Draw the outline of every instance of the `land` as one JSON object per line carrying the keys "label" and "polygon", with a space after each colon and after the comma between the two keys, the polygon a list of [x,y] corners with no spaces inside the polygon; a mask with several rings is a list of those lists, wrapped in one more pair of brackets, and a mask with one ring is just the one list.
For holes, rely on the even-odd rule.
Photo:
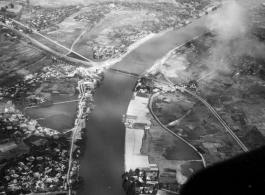
{"label": "land", "polygon": [[[68,193],[68,190],[77,190],[81,188],[82,184],[82,180],[78,175],[79,158],[82,154],[84,145],[84,136],[83,129],[86,127],[84,122],[88,115],[95,107],[92,103],[93,99],[93,91],[98,85],[102,77],[102,70],[93,68],[72,65],[29,43],[23,38],[14,33],[8,28],[3,25],[0,30],[1,48],[0,108],[0,131],[1,135],[0,141],[1,187],[0,189],[2,193],[43,193],[49,192]],[[52,106],[51,96],[61,95],[59,94],[70,95],[80,94],[79,96],[76,120],[72,122],[76,125],[72,130],[65,133],[39,125],[37,121],[31,119],[24,114],[24,109],[30,109],[33,107]]]}
{"label": "land", "polygon": [[[125,167],[127,177],[124,181],[123,187],[128,194],[130,187],[127,186],[129,180],[132,186],[135,182],[136,184],[134,188],[141,193],[148,189],[149,193],[161,193],[158,191],[168,190],[172,192],[178,192],[181,187],[188,179],[191,175],[204,168],[204,163],[202,157],[190,146],[181,139],[181,137],[173,133],[164,126],[162,126],[153,114],[152,108],[153,101],[157,101],[151,95],[153,91],[161,90],[164,92],[170,92],[173,88],[157,82],[150,82],[152,87],[148,86],[148,85],[143,77],[138,83],[135,89],[135,93],[131,101],[127,112],[124,118],[124,122],[126,126]],[[157,177],[150,182],[147,178],[146,181],[136,174],[139,167],[141,172],[156,173]],[[135,175],[138,177],[130,178],[130,175]],[[159,173],[155,172],[159,169]]]}
{"label": "land", "polygon": [[116,59],[120,57],[130,50],[133,44],[137,44],[140,40],[143,42],[153,37],[158,33],[172,28],[177,29],[190,23],[190,19],[200,17],[204,12],[204,8],[210,5],[211,1],[206,0],[204,1],[163,1],[158,3],[150,2],[106,2],[82,4],[78,2],[74,5],[57,6],[53,7],[47,6],[47,4],[54,4],[47,1],[40,2],[37,6],[33,2],[24,7],[20,20],[25,26],[12,23],[18,28],[25,28],[26,25],[33,31],[37,31],[59,44],[52,42],[36,33],[27,34],[31,37],[37,40],[46,46],[64,55],[68,55],[74,51],[89,59],[96,61],[103,61],[112,58]]}
{"label": "land", "polygon": [[[264,19],[264,5],[254,7],[248,11],[245,26],[244,36],[239,32],[233,36],[229,35],[229,29],[225,29],[225,33],[218,27],[200,36],[173,50],[163,58],[157,61],[154,65],[137,83],[135,89],[136,93],[131,102],[128,109],[125,122],[127,128],[133,130],[136,138],[140,129],[144,129],[144,135],[141,140],[140,149],[141,156],[148,156],[149,161],[159,167],[158,181],[153,185],[152,190],[163,190],[167,189],[169,193],[179,189],[192,174],[203,167],[192,168],[195,164],[179,161],[184,156],[178,155],[177,142],[171,145],[175,135],[183,139],[193,146],[199,154],[201,154],[207,167],[238,155],[244,152],[254,150],[265,145],[264,124],[264,104],[263,92],[264,84],[264,58],[260,52],[261,48],[264,48],[264,35],[263,31]],[[132,160],[130,173],[126,173],[127,177],[126,181],[130,181],[131,185],[135,183],[144,189],[147,182],[143,181],[137,170],[133,171],[137,163]],[[143,98],[149,99],[149,109],[153,116],[139,106],[146,107],[147,101],[143,102]],[[145,113],[135,116],[130,113],[133,108],[139,113],[139,109]],[[143,116],[150,118],[150,124],[143,120]],[[185,172],[182,168],[186,166],[190,168]],[[168,185],[161,185],[159,182],[165,183]],[[139,154],[134,150],[134,155]],[[130,156],[129,152],[125,156]],[[171,158],[176,158],[174,162]],[[131,178],[131,174],[136,176]],[[179,164],[183,163],[181,168]],[[142,172],[147,170],[143,168]]]}
{"label": "land", "polygon": [[[264,46],[261,29],[263,20],[257,22],[257,18],[261,18],[261,15],[264,11],[264,6],[260,5],[252,9],[248,14],[253,17],[248,18],[247,24],[250,28],[245,37],[248,41],[244,42],[239,36],[229,40],[229,44],[219,42],[220,34],[218,28],[199,37],[172,51],[168,58],[154,68],[148,76],[149,79],[155,79],[165,83],[172,83],[196,93],[210,104],[245,146],[250,150],[255,150],[265,144],[263,116],[263,108],[264,100],[263,96],[264,78],[264,59],[259,53],[259,49],[252,48],[252,52],[244,52],[242,48],[239,53],[236,48],[241,47],[250,46],[249,41],[259,44],[259,48]],[[203,155],[208,166],[239,154],[243,151],[228,132],[224,128],[218,120],[202,102],[182,90],[173,90],[173,92],[167,92],[161,93],[154,99],[153,108],[154,112],[161,122],[174,132],[192,144]],[[143,91],[150,92],[158,92],[155,88],[152,80],[147,81],[138,86]]]}
{"label": "land", "polygon": [[[130,51],[132,45],[172,28],[177,29],[190,23],[192,19],[196,19],[210,10],[217,9],[221,4],[210,6],[210,1],[198,1],[128,2],[90,2],[86,5],[60,1],[45,1],[38,2],[32,1],[27,5],[23,2],[15,4],[15,9],[7,9],[12,15],[1,16],[1,54],[0,74],[1,126],[1,188],[2,192],[30,192],[34,193],[49,192],[70,193],[79,189],[83,181],[78,175],[79,159],[83,152],[85,120],[93,109],[93,93],[102,78],[102,70],[89,68],[70,63],[61,55],[70,56],[71,51],[75,51],[90,59],[101,61],[113,58],[118,58]],[[241,40],[233,37],[228,45],[221,45],[220,32],[213,30],[174,50],[164,63],[159,63],[159,69],[138,80],[131,106],[135,107],[141,105],[145,111],[144,115],[130,115],[125,118],[126,134],[134,133],[139,156],[143,158],[144,168],[138,169],[137,162],[123,177],[123,186],[126,191],[132,186],[137,193],[159,193],[166,190],[176,192],[195,173],[205,167],[242,153],[244,150],[208,107],[185,89],[201,97],[208,102],[248,149],[253,150],[265,144],[263,87],[264,83],[264,60],[259,54],[231,52],[237,47],[249,46],[249,42],[259,43],[264,40],[262,15],[265,7],[261,4],[249,13],[253,21],[248,23],[251,30],[247,35],[247,42],[240,46]],[[77,114],[73,130],[64,134],[52,129],[42,127],[35,121],[30,119],[21,112],[25,108],[52,106],[51,97],[60,94],[79,94]],[[60,57],[54,55],[36,44],[31,43],[32,38],[58,53]],[[190,154],[195,151],[197,157],[183,155],[179,149],[185,145]],[[19,19],[22,25],[4,17]],[[222,49],[227,49],[227,53],[217,54]],[[43,35],[62,45],[47,40]],[[209,63],[214,63],[213,67],[209,67]],[[1,1],[1,5],[7,2]]]}
{"label": "land", "polygon": [[[55,130],[40,126],[35,120],[31,120],[21,112],[16,109],[12,102],[12,97],[8,97],[9,101],[7,101],[7,97],[3,98],[1,102],[1,176],[1,192],[13,193],[14,192],[31,193],[50,192],[57,191],[65,193],[69,190],[78,190],[82,183],[82,179],[78,177],[78,170],[79,158],[82,153],[84,134],[83,136],[84,121],[94,107],[92,103],[93,99],[91,93],[95,88],[100,78],[100,70],[87,70],[81,67],[72,67],[68,64],[68,71],[60,72],[56,69],[52,70],[45,66],[47,73],[46,80],[54,78],[52,77],[69,76],[68,73],[75,68],[75,72],[70,77],[78,76],[77,82],[79,83],[80,97],[75,126],[72,132],[63,134]],[[33,75],[27,75],[26,80]],[[61,71],[66,69],[61,69]]]}

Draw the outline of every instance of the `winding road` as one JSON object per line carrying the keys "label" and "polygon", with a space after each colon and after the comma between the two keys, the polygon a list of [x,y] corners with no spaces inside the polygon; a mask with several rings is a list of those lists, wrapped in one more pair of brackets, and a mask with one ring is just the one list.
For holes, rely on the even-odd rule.
{"label": "winding road", "polygon": [[155,97],[160,94],[158,93],[160,92],[153,94],[150,98],[148,105],[148,107],[152,115],[155,119],[160,125],[163,128],[174,136],[177,137],[188,145],[196,151],[200,156],[202,160],[202,162],[204,166],[205,167],[206,167],[206,163],[204,158],[202,154],[192,145],[189,143],[184,139],[180,136],[175,133],[169,129],[163,124],[162,123],[159,119],[155,114],[153,111],[152,106],[154,97]]}
{"label": "winding road", "polygon": [[[225,129],[233,138],[238,144],[242,149],[244,152],[248,152],[249,151],[248,149],[235,134],[226,123],[221,117],[209,103],[198,95],[187,89],[188,88],[178,86],[176,85],[167,78],[166,78],[168,81],[167,85],[171,85],[175,87],[175,89],[185,92],[193,96],[204,104],[214,115],[222,125]],[[165,83],[167,82],[162,82]]]}

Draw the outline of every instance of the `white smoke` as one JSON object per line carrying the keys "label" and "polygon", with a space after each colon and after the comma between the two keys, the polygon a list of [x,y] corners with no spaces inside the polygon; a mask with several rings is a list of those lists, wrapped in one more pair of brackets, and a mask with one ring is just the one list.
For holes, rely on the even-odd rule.
{"label": "white smoke", "polygon": [[216,42],[210,49],[211,56],[204,62],[208,68],[207,72],[215,70],[224,70],[231,71],[233,65],[229,59],[235,56],[239,57],[247,55],[256,58],[264,58],[264,54],[265,44],[250,36],[250,29],[249,25],[250,21],[247,10],[242,7],[239,3],[233,1],[228,4],[224,6],[208,17],[207,24],[209,29],[215,28],[217,35],[215,38]]}
{"label": "white smoke", "polygon": [[215,12],[210,15],[209,16],[206,23],[209,29],[215,28],[219,35],[219,39],[224,41],[227,40],[244,36],[247,34],[248,30],[246,23],[247,21],[247,11],[236,2],[234,1],[227,4],[229,5],[224,5],[222,8]]}

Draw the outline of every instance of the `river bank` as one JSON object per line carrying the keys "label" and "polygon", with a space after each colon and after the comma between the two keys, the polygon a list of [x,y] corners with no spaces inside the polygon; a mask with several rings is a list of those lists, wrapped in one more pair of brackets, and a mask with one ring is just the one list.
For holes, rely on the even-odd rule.
{"label": "river bank", "polygon": [[[19,81],[9,88],[3,88],[3,92],[7,93],[9,89],[17,88],[17,90],[12,90],[11,97],[17,96],[17,92],[25,87],[28,87],[24,93],[31,96],[34,94],[49,96],[54,103],[54,106],[27,109],[28,114],[33,109],[30,116],[34,117],[38,112],[41,116],[43,109],[47,113],[56,111],[59,107],[61,110],[57,113],[61,113],[63,109],[67,107],[66,112],[70,112],[74,115],[76,115],[76,119],[67,121],[71,125],[75,124],[73,129],[64,134],[62,132],[65,126],[64,122],[65,118],[61,116],[61,123],[56,127],[61,128],[61,132],[52,129],[47,127],[52,120],[44,121],[42,125],[37,122],[38,118],[35,120],[30,118],[26,113],[22,113],[16,109],[12,102],[4,98],[1,102],[1,113],[0,117],[1,133],[1,178],[0,183],[2,184],[1,191],[11,193],[21,192],[26,193],[51,193],[58,191],[65,194],[72,191],[79,191],[83,180],[79,176],[79,158],[83,151],[83,131],[85,127],[85,121],[89,113],[95,108],[92,103],[94,90],[102,80],[103,76],[102,69],[78,67],[67,65],[55,64],[51,66],[47,66],[36,74],[29,74]],[[54,93],[59,93],[65,91],[64,85],[59,86],[63,79],[65,84],[68,85],[67,91],[71,94],[75,91],[73,86],[78,86],[79,95],[77,114],[72,110],[76,110],[76,103],[69,107],[69,102],[75,100],[78,96],[59,95],[55,96],[46,92],[50,90]],[[9,139],[2,140],[6,137]],[[24,106],[20,106],[21,110]],[[59,118],[54,118],[55,121]]]}
{"label": "river bank", "polygon": [[85,151],[81,161],[80,172],[80,176],[84,178],[85,187],[77,194],[82,195],[90,194],[91,195],[107,194],[111,195],[124,194],[120,182],[120,178],[124,171],[124,140],[125,134],[124,125],[122,121],[122,115],[126,113],[126,110],[133,93],[132,89],[133,89],[137,78],[128,76],[123,74],[115,73],[111,71],[105,71],[104,82],[96,90],[94,96],[96,108],[90,115],[86,123],[86,142]]}
{"label": "river bank", "polygon": [[[148,191],[157,191],[157,189],[163,189],[170,190],[177,193],[181,187],[192,175],[205,167],[204,157],[191,145],[179,136],[165,127],[157,118],[153,111],[153,98],[157,96],[157,94],[152,95],[153,91],[160,91],[164,94],[173,90],[171,88],[163,84],[154,82],[147,85],[143,84],[143,79],[139,79],[137,83],[133,97],[129,104],[127,112],[123,119],[126,127],[125,142],[125,175],[135,170],[134,176],[138,169],[146,173],[147,175],[156,172],[158,173],[156,177],[152,179],[152,188],[148,182],[151,178],[147,177]],[[141,184],[136,183],[136,191],[145,191],[147,187],[143,181],[139,177],[138,179]],[[123,189],[127,189],[125,185]],[[147,87],[151,85],[153,87]]]}

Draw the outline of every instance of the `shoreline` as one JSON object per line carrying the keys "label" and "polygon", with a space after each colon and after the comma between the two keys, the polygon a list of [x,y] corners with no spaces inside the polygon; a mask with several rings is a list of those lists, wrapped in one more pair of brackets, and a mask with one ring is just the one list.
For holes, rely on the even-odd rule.
{"label": "shoreline", "polygon": [[[19,190],[29,191],[33,194],[54,194],[53,190],[57,190],[58,193],[71,194],[71,189],[74,194],[79,190],[83,180],[79,175],[80,155],[82,155],[84,147],[83,139],[83,130],[86,126],[85,122],[89,115],[95,107],[91,102],[93,101],[93,92],[101,81],[104,73],[102,68],[98,68],[76,67],[74,72],[79,74],[82,79],[78,79],[79,98],[78,109],[73,129],[71,143],[69,144],[70,148],[62,151],[62,157],[57,156],[64,159],[60,160],[52,160],[56,163],[62,164],[66,169],[65,162],[68,161],[68,167],[67,174],[64,176],[64,171],[57,177],[52,176],[50,179],[63,179],[68,181],[66,182],[56,184],[54,189],[47,187],[45,189],[35,186],[31,190],[27,187],[22,187],[20,181],[13,188],[8,185],[15,185],[8,182],[12,177],[9,172],[5,172],[10,169],[15,169],[14,165],[8,163],[10,156],[3,156],[7,161],[1,163],[1,171],[6,180],[5,191],[16,192]],[[42,158],[37,156],[46,151],[42,148],[50,149],[52,144],[61,144],[61,140],[68,142],[67,139],[68,135],[62,132],[39,125],[37,121],[25,115],[19,110],[9,101],[11,103],[5,102],[9,99],[5,99],[2,104],[3,113],[11,113],[13,118],[20,118],[19,126],[24,127],[28,124],[29,128],[26,138],[23,133],[20,137],[15,137],[15,143],[10,139],[7,144],[8,147],[11,143],[11,147],[1,148],[8,152],[13,148],[19,148],[21,144],[27,146],[27,150],[19,155],[12,157],[15,164],[21,161],[22,170],[24,165],[22,162],[27,162],[26,156],[30,156],[33,160],[35,159]],[[48,160],[56,158],[52,154],[51,157],[44,157],[43,164],[47,163],[46,159]],[[36,140],[45,140],[47,141],[36,145]],[[69,151],[69,159],[65,159],[68,155],[63,155]],[[38,174],[46,175],[46,172],[41,171]],[[56,152],[60,152],[61,148],[56,150]],[[35,183],[30,183],[30,185],[35,185]],[[3,153],[3,155],[8,155],[7,153]],[[20,175],[18,172],[16,178]],[[67,147],[67,143],[63,146]],[[42,180],[38,180],[38,182],[42,182]],[[29,176],[33,178],[36,176]],[[21,117],[23,120],[21,123]]]}
{"label": "shoreline", "polygon": [[143,44],[144,44],[151,40],[152,39],[158,38],[159,37],[174,29],[171,27],[167,29],[156,34],[157,33],[151,33],[148,35],[144,37],[136,42],[132,44],[128,47],[126,52],[117,58],[114,58],[106,60],[102,62],[97,62],[102,64],[100,65],[105,68],[109,68],[117,63],[121,61],[131,52]]}
{"label": "shoreline", "polygon": [[[155,180],[151,180],[153,185],[164,182],[164,169],[168,168],[171,169],[176,165],[176,171],[180,173],[176,177],[176,184],[179,185],[177,189],[187,181],[187,177],[183,175],[182,165],[189,166],[191,170],[198,171],[198,165],[201,164],[202,168],[206,168],[205,160],[202,154],[193,146],[181,137],[171,131],[164,126],[153,113],[151,106],[154,97],[160,93],[142,93],[136,91],[130,101],[126,114],[123,118],[123,121],[125,125],[125,153],[124,157],[125,161],[124,168],[126,174],[138,169],[147,172],[157,171],[157,176]],[[173,140],[178,139],[178,144],[180,145],[176,147],[184,147],[180,143],[181,142],[194,151],[193,154],[188,153],[183,155],[183,150],[179,155],[180,155],[179,159],[172,160],[163,157],[164,153],[167,147],[161,147],[164,149],[155,149],[158,150],[163,150],[164,152],[152,152],[153,145],[159,144],[165,145],[159,142],[158,137],[163,136],[165,132],[169,133]],[[157,134],[157,127],[162,134],[159,136]],[[196,165],[189,165],[190,162],[196,163]],[[175,193],[176,189],[170,191]],[[165,189],[164,185],[160,189]],[[153,139],[147,138],[149,137],[154,137]],[[156,125],[153,121],[157,121]],[[169,162],[172,165],[168,165]],[[181,149],[187,148],[185,147]]]}
{"label": "shoreline", "polygon": [[[79,99],[78,107],[77,116],[75,120],[75,125],[73,128],[73,130],[71,142],[71,147],[69,153],[70,158],[69,159],[69,164],[67,174],[67,184],[69,187],[69,194],[73,194],[71,192],[71,183],[70,178],[74,173],[71,174],[71,172],[76,170],[78,175],[79,175],[79,170],[73,169],[73,161],[72,156],[74,148],[75,141],[79,139],[79,140],[83,141],[82,136],[82,129],[86,128],[86,124],[85,122],[88,117],[90,112],[92,111],[90,107],[86,107],[86,103],[90,101],[85,99],[88,97],[88,92],[83,88],[85,87],[86,89],[86,77],[85,79],[79,80],[78,83],[78,87],[79,95],[78,99]],[[99,73],[97,71],[97,74],[103,74],[102,69],[96,69],[100,71]],[[80,166],[80,163],[78,158],[78,162],[76,166],[76,167]],[[95,82],[95,87],[91,90],[95,90],[97,87]],[[84,110],[89,108],[89,112],[88,111],[84,112]],[[97,75],[100,79],[101,81],[102,77]],[[80,151],[81,155],[84,151]],[[96,80],[97,83],[100,80]],[[73,191],[76,193],[74,190]]]}

